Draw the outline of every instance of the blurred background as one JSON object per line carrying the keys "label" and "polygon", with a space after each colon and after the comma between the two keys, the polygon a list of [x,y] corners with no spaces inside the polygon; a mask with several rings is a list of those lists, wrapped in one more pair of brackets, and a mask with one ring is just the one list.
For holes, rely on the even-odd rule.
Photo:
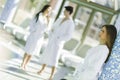
{"label": "blurred background", "polygon": [[[17,65],[18,67],[20,63],[24,53],[23,49],[27,39],[29,30],[29,24],[31,20],[34,16],[45,4],[51,4],[53,9],[50,15],[50,22],[49,26],[51,26],[55,20],[63,15],[64,6],[69,5],[73,6],[74,7],[74,11],[72,15],[73,19],[75,23],[75,30],[73,34],[72,39],[65,43],[63,50],[61,51],[61,55],[59,63],[58,72],[55,77],[59,78],[59,76],[63,77],[68,73],[73,72],[76,67],[79,63],[83,61],[85,56],[88,49],[95,46],[99,44],[99,40],[98,36],[101,26],[105,24],[111,24],[115,25],[119,33],[120,25],[120,0],[0,0],[0,59],[1,65],[9,61],[16,60],[18,61]],[[39,62],[36,60],[40,57],[37,55],[33,57],[33,63],[32,61],[33,65],[35,62],[34,61]],[[64,75],[59,75],[58,77],[59,72],[61,69],[65,70]],[[45,43],[42,48],[40,54],[42,53],[45,47],[47,41],[46,37],[45,42]],[[37,80],[37,77],[36,79],[31,78],[27,80]],[[11,79],[7,78],[3,80],[9,80]],[[26,80],[26,78],[24,79],[19,79],[22,80]],[[10,70],[13,71],[17,69],[15,69]],[[9,65],[5,65],[4,67],[5,67]],[[5,77],[5,74],[4,76],[1,77]],[[15,77],[16,75],[12,76]],[[41,64],[35,63],[38,64],[39,65]],[[11,80],[13,79],[12,77]]]}

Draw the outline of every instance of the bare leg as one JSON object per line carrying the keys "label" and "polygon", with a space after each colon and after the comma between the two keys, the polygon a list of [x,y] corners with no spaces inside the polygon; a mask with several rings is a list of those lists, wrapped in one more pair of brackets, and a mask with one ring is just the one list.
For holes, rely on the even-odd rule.
{"label": "bare leg", "polygon": [[45,69],[46,65],[47,64],[43,64],[41,70],[38,71],[37,74],[41,74],[44,69]]}
{"label": "bare leg", "polygon": [[25,69],[26,64],[27,64],[31,57],[31,55],[29,55],[26,53],[25,52],[23,59],[21,66],[22,69]]}
{"label": "bare leg", "polygon": [[21,64],[21,68],[23,68],[27,57],[27,53],[25,53]]}
{"label": "bare leg", "polygon": [[49,80],[52,80],[55,70],[56,69],[54,65],[52,68],[51,74],[49,78]]}
{"label": "bare leg", "polygon": [[24,68],[24,70],[27,64],[30,60],[31,59],[31,55],[28,55],[26,61],[25,59]]}

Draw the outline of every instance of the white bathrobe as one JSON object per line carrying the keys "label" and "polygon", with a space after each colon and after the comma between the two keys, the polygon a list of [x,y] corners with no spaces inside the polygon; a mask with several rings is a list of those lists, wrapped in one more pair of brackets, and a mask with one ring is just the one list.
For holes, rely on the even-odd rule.
{"label": "white bathrobe", "polygon": [[26,53],[30,55],[37,54],[38,55],[40,51],[42,45],[44,34],[44,33],[47,29],[47,20],[43,15],[41,12],[39,15],[39,18],[37,22],[36,23],[36,19],[34,19],[31,21],[30,30],[30,34],[27,39],[26,44],[24,49]]}
{"label": "white bathrobe", "polygon": [[46,64],[50,66],[57,66],[59,57],[60,56],[60,52],[59,51],[63,48],[64,42],[65,42],[71,39],[73,31],[74,31],[74,26],[75,28],[74,23],[71,17],[70,16],[69,20],[67,20],[62,23],[61,22],[63,19],[62,18],[57,20],[53,25],[52,29],[54,30],[50,32],[49,36],[49,40],[45,50],[44,51],[41,58],[43,64]]}
{"label": "white bathrobe", "polygon": [[99,72],[100,72],[105,60],[106,60],[106,59],[108,55],[109,51],[106,45],[99,45],[99,46],[92,48],[89,50],[88,51],[86,56],[84,60],[84,63],[79,65],[75,72],[73,77],[71,78],[73,79],[67,79],[70,80],[98,80]]}

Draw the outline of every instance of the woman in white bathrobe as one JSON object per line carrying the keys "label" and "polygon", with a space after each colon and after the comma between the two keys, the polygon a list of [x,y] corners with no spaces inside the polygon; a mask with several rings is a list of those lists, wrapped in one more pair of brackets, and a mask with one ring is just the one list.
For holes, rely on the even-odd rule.
{"label": "woman in white bathrobe", "polygon": [[50,80],[52,80],[52,77],[55,70],[56,65],[57,67],[59,56],[60,56],[60,52],[58,52],[62,49],[65,42],[71,39],[73,31],[74,31],[74,26],[75,28],[74,24],[73,19],[72,21],[71,15],[73,11],[73,7],[69,6],[66,6],[65,9],[64,13],[65,17],[61,19],[59,19],[54,23],[50,34],[49,35],[49,39],[48,44],[44,52],[43,53],[42,57],[39,59],[43,60],[41,62],[43,63],[42,68],[39,72],[38,70],[38,74],[40,74],[42,72],[46,65],[48,65],[52,67],[52,70],[51,75],[49,79]]}
{"label": "woman in white bathrobe", "polygon": [[28,36],[24,50],[25,50],[25,52],[22,64],[21,63],[21,68],[24,69],[25,69],[26,65],[30,59],[33,54],[39,54],[41,48],[44,35],[44,32],[47,30],[48,26],[47,28],[48,23],[48,19],[47,18],[49,17],[47,17],[51,9],[51,6],[49,5],[45,5],[42,10],[37,13],[35,17],[31,22],[30,29],[30,35]]}
{"label": "woman in white bathrobe", "polygon": [[101,30],[100,35],[99,33],[100,41],[100,45],[97,46],[88,50],[87,54],[84,60],[84,63],[79,64],[79,65],[75,71],[73,75],[74,76],[68,77],[66,77],[68,78],[64,80],[98,80],[98,76],[99,76],[103,66],[107,61],[110,55],[112,48],[114,42],[116,37],[117,32],[115,27],[112,25],[104,25]]}

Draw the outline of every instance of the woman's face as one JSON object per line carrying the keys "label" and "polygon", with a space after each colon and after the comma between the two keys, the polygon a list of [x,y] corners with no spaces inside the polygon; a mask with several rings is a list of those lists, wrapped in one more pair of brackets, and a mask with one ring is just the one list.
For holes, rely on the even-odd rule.
{"label": "woman's face", "polygon": [[100,43],[101,43],[105,44],[107,39],[107,32],[105,27],[103,27],[100,32],[99,35],[100,39]]}
{"label": "woman's face", "polygon": [[48,7],[46,11],[46,14],[49,14],[51,12],[52,8],[50,7]]}
{"label": "woman's face", "polygon": [[69,15],[69,13],[65,8],[64,13],[65,16]]}

